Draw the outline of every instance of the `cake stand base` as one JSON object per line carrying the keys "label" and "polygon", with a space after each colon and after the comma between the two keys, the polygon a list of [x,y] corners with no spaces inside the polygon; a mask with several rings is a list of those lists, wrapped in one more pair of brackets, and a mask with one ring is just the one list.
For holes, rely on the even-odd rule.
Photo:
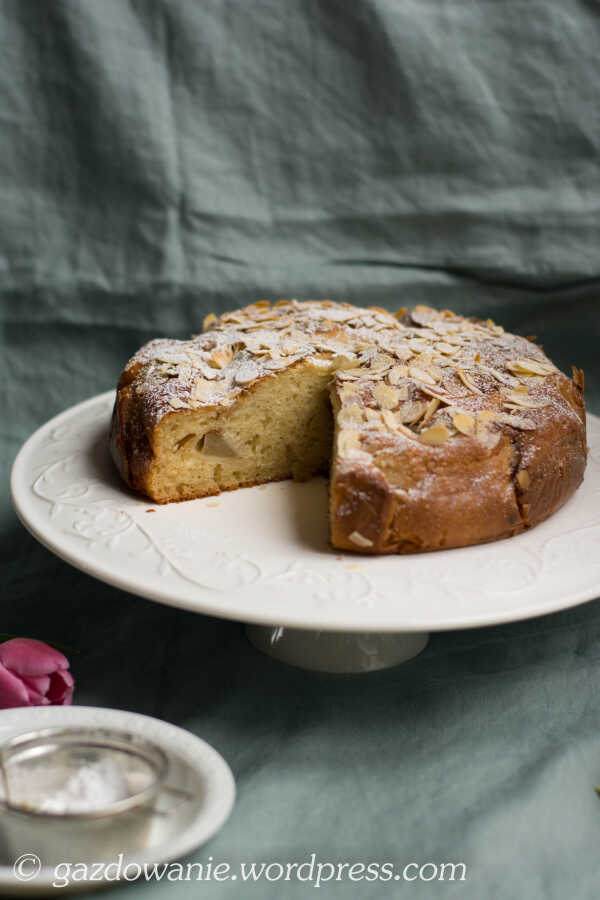
{"label": "cake stand base", "polygon": [[333,673],[363,673],[391,667],[410,660],[422,651],[428,642],[429,634],[420,632],[390,633],[345,632],[308,630],[274,626],[246,625],[246,633],[251,643],[262,652],[283,662],[309,670]]}

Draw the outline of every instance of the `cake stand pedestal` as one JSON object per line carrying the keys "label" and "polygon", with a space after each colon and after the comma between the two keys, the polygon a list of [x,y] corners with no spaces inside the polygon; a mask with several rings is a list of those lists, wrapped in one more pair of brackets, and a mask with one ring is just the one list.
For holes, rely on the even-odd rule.
{"label": "cake stand pedestal", "polygon": [[332,673],[365,673],[395,666],[408,661],[420,653],[428,643],[429,634],[424,632],[404,633],[385,633],[322,631],[273,626],[246,625],[246,634],[251,643],[262,652],[282,662],[309,670]]}

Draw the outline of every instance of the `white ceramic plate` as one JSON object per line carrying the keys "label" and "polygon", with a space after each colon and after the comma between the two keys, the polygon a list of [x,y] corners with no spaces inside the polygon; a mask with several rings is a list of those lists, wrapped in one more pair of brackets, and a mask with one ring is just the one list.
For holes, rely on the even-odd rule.
{"label": "white ceramic plate", "polygon": [[[137,733],[161,746],[169,758],[168,787],[183,792],[181,796],[164,791],[158,796],[157,807],[168,814],[153,816],[144,851],[129,860],[142,865],[161,864],[184,857],[213,836],[222,826],[230,815],[235,800],[235,786],[233,776],[226,762],[209,744],[194,735],[171,724],[136,713],[100,708],[74,706],[70,707],[30,707],[3,711],[0,715],[0,742],[16,734],[39,728],[61,726],[88,726],[120,729]],[[21,880],[15,876],[14,861],[0,856],[0,894],[10,897],[20,895],[35,896],[57,893],[55,869],[40,860],[41,869],[34,858],[23,862]],[[82,889],[82,883],[71,883],[65,890]],[[87,887],[98,887],[104,882],[95,881]],[[107,880],[114,879],[114,872],[109,871]]]}
{"label": "white ceramic plate", "polygon": [[600,594],[600,418],[588,416],[590,453],[585,483],[554,517],[523,535],[482,546],[417,555],[368,557],[335,551],[328,544],[327,495],[323,478],[300,484],[288,481],[160,507],[132,494],[121,482],[107,451],[107,434],[114,395],[111,391],[69,409],[40,428],[23,446],[12,469],[12,494],[19,517],[35,537],[56,554],[87,573],[127,591],[167,604],[240,621],[309,629],[382,632],[433,631],[501,623],[556,611],[592,599]]}

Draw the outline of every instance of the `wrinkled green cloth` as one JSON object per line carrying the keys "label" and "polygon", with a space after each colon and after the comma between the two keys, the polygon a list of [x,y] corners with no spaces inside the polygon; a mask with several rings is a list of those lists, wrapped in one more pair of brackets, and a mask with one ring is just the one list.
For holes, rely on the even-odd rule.
{"label": "wrinkled green cloth", "polygon": [[[72,645],[77,702],[135,710],[167,719],[203,736],[228,758],[238,782],[238,804],[223,830],[193,860],[305,862],[313,852],[323,862],[466,862],[466,882],[400,884],[345,881],[320,887],[319,896],[377,900],[394,896],[556,900],[598,897],[600,803],[593,786],[600,781],[600,605],[596,602],[545,618],[508,626],[436,635],[420,658],[393,670],[360,677],[319,676],[278,665],[247,645],[240,625],[159,606],[94,581],[52,556],[22,529],[9,503],[8,467],[22,441],[49,416],[114,384],[126,358],[145,340],[161,334],[184,336],[199,329],[204,314],[265,297],[330,297],[395,308],[420,302],[495,318],[509,329],[536,336],[563,369],[574,363],[586,369],[588,406],[600,413],[598,288],[600,221],[600,7],[583,0],[356,0],[259,0],[148,2],[117,0],[5,0],[0,6],[0,321],[1,325],[3,593],[1,629]],[[315,888],[298,882],[251,885],[212,881],[115,887],[114,897],[301,898]]]}

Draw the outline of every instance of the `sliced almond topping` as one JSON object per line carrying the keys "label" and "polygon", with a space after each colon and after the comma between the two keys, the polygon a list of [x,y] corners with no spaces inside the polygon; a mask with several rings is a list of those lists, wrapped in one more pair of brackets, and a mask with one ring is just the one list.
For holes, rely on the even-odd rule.
{"label": "sliced almond topping", "polygon": [[339,434],[337,443],[338,449],[338,453],[343,456],[349,455],[352,452],[360,449],[360,442],[358,433],[353,430],[342,430]]}
{"label": "sliced almond topping", "polygon": [[344,381],[348,381],[355,380],[365,375],[364,369],[360,368],[347,368],[338,372],[337,375],[338,379]]}
{"label": "sliced almond topping", "polygon": [[279,369],[283,368],[287,365],[287,361],[275,354],[271,354],[271,358],[265,360],[261,360],[261,364],[264,369],[271,371],[276,371]]}
{"label": "sliced almond topping", "polygon": [[159,373],[167,379],[173,377],[177,377],[179,373],[178,367],[171,364],[162,363],[158,365],[158,369]]}
{"label": "sliced almond topping", "polygon": [[219,369],[210,366],[205,363],[201,363],[198,365],[198,369],[204,378],[209,380],[213,380],[219,378]]}
{"label": "sliced almond topping", "polygon": [[424,305],[420,304],[412,308],[411,315],[412,320],[417,324],[425,327],[435,322],[438,317],[444,314]]}
{"label": "sliced almond topping", "polygon": [[423,401],[405,401],[400,407],[398,411],[399,420],[410,425],[414,424],[424,416],[427,408],[427,403]]}
{"label": "sliced almond topping", "polygon": [[396,427],[399,432],[406,437],[413,440],[418,440],[418,435],[408,427],[402,423],[397,423]]}
{"label": "sliced almond topping", "polygon": [[535,409],[540,408],[547,405],[547,401],[542,400],[538,401],[517,391],[510,392],[506,395],[509,402],[506,406],[510,406],[514,405],[526,408]]}
{"label": "sliced almond topping", "polygon": [[477,414],[477,418],[478,422],[488,423],[497,419],[497,415],[496,411],[488,409],[482,409]]}
{"label": "sliced almond topping", "polygon": [[515,374],[522,375],[528,375],[547,376],[555,373],[556,369],[552,364],[539,360],[524,358],[515,360],[507,361],[505,365],[507,369]]}
{"label": "sliced almond topping", "polygon": [[481,395],[482,392],[477,386],[471,377],[459,367],[457,367],[456,372],[457,376],[465,386],[469,390],[474,393]]}
{"label": "sliced almond topping", "polygon": [[191,393],[191,400],[203,402],[212,399],[215,395],[217,386],[213,382],[200,378],[196,378],[193,385]]}
{"label": "sliced almond topping", "polygon": [[453,355],[455,351],[455,347],[448,343],[443,341],[442,341],[435,344],[435,348],[437,352],[445,356],[449,356]]}
{"label": "sliced almond topping", "polygon": [[458,413],[453,416],[453,424],[456,429],[463,434],[468,435],[473,434],[475,427],[475,421],[473,417],[464,413]]}
{"label": "sliced almond topping", "polygon": [[409,376],[417,380],[425,383],[432,386],[436,384],[436,377],[427,370],[422,369],[417,367],[409,366],[408,371]]}
{"label": "sliced almond topping", "polygon": [[353,382],[344,382],[339,388],[339,394],[343,401],[344,400],[349,398],[360,393],[362,389],[360,384]]}
{"label": "sliced almond topping", "polygon": [[394,346],[391,351],[396,359],[403,362],[407,362],[412,356],[412,352],[410,350],[407,346]]}
{"label": "sliced almond topping", "polygon": [[357,531],[353,531],[349,536],[349,541],[359,547],[364,548],[372,547],[374,542],[365,537]]}
{"label": "sliced almond topping", "polygon": [[281,354],[285,356],[291,356],[299,352],[301,348],[300,344],[295,342],[292,340],[282,340],[280,347]]}
{"label": "sliced almond topping", "polygon": [[430,397],[438,399],[442,403],[448,405],[451,401],[450,397],[438,392],[442,389],[435,387],[437,388],[433,390],[427,386],[421,386],[420,389],[421,391]]}
{"label": "sliced almond topping", "polygon": [[391,385],[397,385],[404,378],[408,375],[408,368],[405,366],[394,366],[387,374],[388,380]]}
{"label": "sliced almond topping", "polygon": [[370,424],[379,425],[381,421],[381,415],[380,411],[366,407],[363,411],[363,414],[367,423]]}
{"label": "sliced almond topping", "polygon": [[484,372],[492,376],[498,381],[504,385],[511,386],[515,383],[515,379],[510,375],[505,374],[500,372],[492,367],[482,364],[481,363],[480,369]]}
{"label": "sliced almond topping", "polygon": [[[230,322],[236,324],[245,324],[247,320],[246,314],[245,316],[243,312],[239,312],[235,313],[227,313],[222,316],[222,322]],[[210,319],[213,314],[209,314],[205,320]]]}
{"label": "sliced almond topping", "polygon": [[186,382],[191,378],[192,372],[192,367],[187,363],[183,363],[178,366],[178,370],[177,374],[180,381]]}
{"label": "sliced almond topping", "polygon": [[178,409],[187,408],[187,404],[179,397],[173,397],[168,400],[169,405],[174,409]]}
{"label": "sliced almond topping", "polygon": [[203,325],[203,331],[207,331],[217,321],[217,317],[214,313],[210,313],[204,318]]}
{"label": "sliced almond topping", "polygon": [[388,367],[391,366],[393,361],[391,357],[387,355],[379,353],[376,353],[371,362],[370,367],[371,371],[379,371]]}
{"label": "sliced almond topping", "polygon": [[431,446],[438,446],[444,444],[450,436],[450,431],[442,424],[432,426],[420,434],[420,438],[421,442]]}
{"label": "sliced almond topping", "polygon": [[260,372],[258,366],[254,363],[249,361],[243,363],[235,374],[235,383],[239,385],[243,385],[251,382],[259,376]]}
{"label": "sliced almond topping", "polygon": [[390,410],[398,406],[399,400],[399,392],[394,388],[381,383],[374,388],[373,393],[374,398],[380,408]]}
{"label": "sliced almond topping", "polygon": [[530,478],[529,474],[527,470],[520,470],[517,475],[517,479],[518,483],[522,490],[527,490],[530,485]]}
{"label": "sliced almond topping", "polygon": [[388,410],[384,410],[380,413],[384,423],[388,428],[396,433],[399,433],[408,438],[414,440],[418,440],[418,435],[408,427],[398,420],[398,415]]}
{"label": "sliced almond topping", "polygon": [[342,425],[360,425],[364,422],[363,409],[357,404],[350,404],[341,410],[338,418]]}
{"label": "sliced almond topping", "polygon": [[430,421],[430,420],[440,405],[440,400],[437,398],[433,398],[428,402],[423,419],[424,424]]}
{"label": "sliced almond topping", "polygon": [[389,409],[384,409],[381,413],[381,417],[385,425],[390,429],[395,430],[398,425],[398,421],[395,415]]}
{"label": "sliced almond topping", "polygon": [[222,369],[231,363],[233,356],[233,352],[231,347],[223,347],[214,350],[211,355],[209,363],[213,368]]}

